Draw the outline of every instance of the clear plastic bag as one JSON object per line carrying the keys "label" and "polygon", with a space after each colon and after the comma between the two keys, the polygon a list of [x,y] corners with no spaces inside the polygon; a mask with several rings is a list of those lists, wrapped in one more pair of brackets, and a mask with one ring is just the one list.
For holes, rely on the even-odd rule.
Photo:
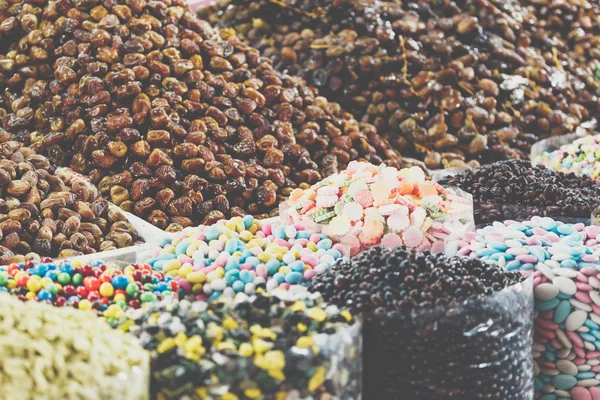
{"label": "clear plastic bag", "polygon": [[465,400],[486,399],[509,400],[524,400],[533,399],[533,365],[531,348],[533,340],[533,280],[529,278],[523,282],[487,296],[477,297],[450,306],[431,309],[413,309],[405,313],[398,312],[394,315],[374,316],[364,322],[363,338],[364,376],[364,398],[382,400],[394,399],[429,400],[456,399]]}
{"label": "clear plastic bag", "polygon": [[99,390],[100,398],[105,399],[149,400],[150,386],[149,357],[146,357],[141,366],[136,366],[131,369],[130,373],[122,373],[115,376],[104,379],[103,385]]}

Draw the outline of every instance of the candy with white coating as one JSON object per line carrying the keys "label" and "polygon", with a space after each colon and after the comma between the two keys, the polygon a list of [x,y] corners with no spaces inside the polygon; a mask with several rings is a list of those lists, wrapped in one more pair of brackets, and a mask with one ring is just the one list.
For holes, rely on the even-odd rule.
{"label": "candy with white coating", "polygon": [[293,285],[306,285],[317,274],[325,271],[347,252],[345,245],[335,243],[324,234],[308,230],[301,224],[282,225],[256,221],[250,215],[243,218],[237,217],[209,226],[189,227],[169,238],[163,239],[159,245],[140,260],[174,279],[185,293],[198,300],[213,300],[223,295],[231,297],[240,292],[250,295],[263,290],[270,292],[279,287],[285,289]]}
{"label": "candy with white coating", "polygon": [[503,265],[511,271],[521,271],[534,277],[535,317],[534,356],[535,360],[534,377],[537,399],[561,398],[560,393],[565,394],[565,398],[580,399],[600,399],[600,347],[600,227],[580,224],[564,224],[549,218],[532,217],[529,221],[518,222],[514,221],[497,222],[464,237],[450,240],[447,244],[447,252],[490,261]]}

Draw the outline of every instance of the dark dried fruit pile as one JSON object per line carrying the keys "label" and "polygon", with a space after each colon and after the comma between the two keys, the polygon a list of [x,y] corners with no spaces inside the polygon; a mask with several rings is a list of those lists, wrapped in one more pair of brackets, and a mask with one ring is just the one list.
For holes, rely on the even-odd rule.
{"label": "dark dried fruit pile", "polygon": [[543,216],[558,217],[565,222],[574,222],[571,218],[589,221],[592,211],[600,205],[600,184],[587,176],[577,176],[572,173],[567,174],[547,169],[543,166],[533,167],[528,160],[509,160],[486,165],[479,168],[466,171],[466,173],[447,177],[441,180],[441,184],[458,187],[473,195],[475,224],[503,221],[508,219],[525,220],[533,216]]}
{"label": "dark dried fruit pile", "polygon": [[270,61],[226,31],[219,32],[193,14],[182,0],[129,0],[59,0],[39,2],[13,1],[0,8],[0,85],[7,87],[0,97],[4,128],[21,142],[32,143],[34,149],[48,154],[53,161],[87,174],[109,199],[163,229],[175,230],[200,222],[208,223],[227,216],[248,213],[265,216],[295,187],[309,185],[342,168],[352,159],[365,159],[376,164],[384,161],[397,164],[400,158],[377,134],[373,126],[358,123],[337,104],[329,102],[299,80],[274,71]]}
{"label": "dark dried fruit pile", "polygon": [[[574,51],[596,56],[593,36],[586,36],[587,44],[575,45],[579,40],[577,24],[571,24],[574,33],[559,35],[540,24],[545,15],[557,11],[539,12],[539,22],[533,12],[538,9],[524,7],[518,1],[464,0],[415,1],[341,0],[335,2],[222,0],[219,5],[201,12],[213,23],[233,28],[245,39],[273,61],[278,69],[304,78],[330,99],[338,102],[359,119],[373,123],[381,134],[405,155],[413,155],[423,159],[429,168],[461,166],[468,160],[485,163],[508,158],[527,158],[532,142],[547,136],[564,134],[578,129],[593,130],[600,111],[598,103],[599,85],[594,76],[594,63],[588,63],[586,57],[575,57]],[[597,10],[588,12],[598,18]]]}
{"label": "dark dried fruit pile", "polygon": [[478,399],[519,400],[533,398],[531,345],[532,341],[533,289],[531,280],[513,288],[524,279],[519,273],[508,272],[499,266],[468,258],[448,257],[427,251],[420,253],[401,247],[390,249],[386,247],[374,247],[348,259],[340,260],[328,271],[315,277],[308,290],[321,292],[325,300],[365,317],[363,328],[363,366],[364,398],[383,400],[412,399],[416,400],[449,399],[471,400]]}
{"label": "dark dried fruit pile", "polygon": [[142,242],[135,229],[118,209],[110,209],[107,201],[100,197],[84,182],[77,180],[67,184],[54,174],[54,169],[47,158],[15,141],[9,141],[7,132],[0,135],[0,265],[29,260],[39,260],[44,257],[67,257],[131,246]]}

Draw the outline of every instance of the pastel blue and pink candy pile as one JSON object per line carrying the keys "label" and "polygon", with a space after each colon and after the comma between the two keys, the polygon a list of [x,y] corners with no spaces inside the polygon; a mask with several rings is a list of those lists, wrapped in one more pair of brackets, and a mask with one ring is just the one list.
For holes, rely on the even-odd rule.
{"label": "pastel blue and pink candy pile", "polygon": [[313,232],[304,228],[301,224],[291,225],[255,221],[252,216],[238,217],[209,226],[189,227],[169,238],[164,239],[150,254],[144,262],[172,277],[184,291],[193,293],[197,299],[215,299],[223,295],[232,297],[240,291],[250,295],[260,291],[271,292],[277,288],[287,289],[296,285],[305,285],[312,280],[315,274],[325,272],[348,251],[341,244],[335,244],[326,235]]}
{"label": "pastel blue and pink candy pile", "polygon": [[579,400],[600,400],[600,227],[581,224],[565,224],[546,217],[534,217],[526,222],[507,221],[498,223],[468,234],[464,238],[448,241],[446,248],[448,254],[456,254],[498,263],[513,271],[518,270],[533,276],[535,303],[534,366],[534,381],[537,399],[544,400],[572,399]]}

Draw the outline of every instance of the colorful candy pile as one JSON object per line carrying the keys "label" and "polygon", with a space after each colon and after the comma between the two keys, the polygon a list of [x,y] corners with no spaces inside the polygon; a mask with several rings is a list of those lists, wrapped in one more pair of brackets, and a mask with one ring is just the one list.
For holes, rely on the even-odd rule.
{"label": "colorful candy pile", "polygon": [[33,300],[51,303],[56,306],[70,306],[83,310],[94,309],[107,318],[122,318],[126,307],[139,308],[142,303],[159,300],[179,291],[179,284],[168,276],[159,271],[153,271],[149,265],[127,265],[124,269],[112,264],[97,260],[88,266],[77,260],[58,263],[50,262],[12,264],[8,266],[0,266],[0,292],[6,291],[22,300]]}
{"label": "colorful candy pile", "polygon": [[545,152],[535,161],[543,164],[557,171],[568,173],[571,172],[577,175],[587,175],[596,180],[600,177],[600,134],[596,135],[590,135],[577,139],[570,143],[564,145],[555,151]]}
{"label": "colorful candy pile", "polygon": [[234,300],[228,299],[208,304],[202,301],[156,302],[144,310],[136,310],[119,324],[120,329],[137,335],[144,348],[151,351],[151,393],[158,399],[330,399],[356,399],[360,397],[361,363],[359,340],[360,324],[356,323],[348,311],[341,311],[335,306],[323,306],[318,296],[308,296],[303,299],[284,301],[277,297],[262,293],[250,297],[240,292]]}
{"label": "colorful candy pile", "polygon": [[148,356],[135,338],[113,329],[90,313],[67,308],[57,308],[49,305],[30,302],[24,303],[9,295],[0,293],[0,381],[2,388],[0,398],[25,400],[56,399],[74,400],[79,399],[111,400],[115,399],[148,400]]}
{"label": "colorful candy pile", "polygon": [[530,221],[497,223],[474,234],[469,234],[462,240],[448,243],[448,253],[496,261],[510,270],[521,270],[533,275],[535,300],[534,371],[536,392],[544,399],[572,398],[577,400],[600,399],[600,270],[600,227],[580,224],[564,224],[548,218],[533,217]]}
{"label": "colorful candy pile", "polygon": [[286,289],[292,285],[305,284],[311,281],[315,274],[324,272],[338,259],[344,255],[346,250],[342,245],[333,243],[325,234],[318,234],[303,228],[302,224],[290,225],[273,224],[266,222],[260,223],[251,216],[237,217],[209,226],[189,227],[169,238],[165,238],[144,262],[173,279],[184,291],[196,294],[196,300],[206,299],[213,300],[223,295],[231,297],[240,291],[250,295],[260,290],[271,292],[278,287]]}
{"label": "colorful candy pile", "polygon": [[418,166],[400,170],[382,165],[377,166],[364,162],[351,162],[345,171],[331,176],[305,190],[297,189],[292,192],[288,201],[282,204],[281,213],[287,222],[309,222],[321,225],[323,232],[350,248],[353,256],[363,249],[380,244],[392,247],[402,245],[420,250],[431,249],[435,252],[443,251],[443,239],[451,232],[467,231],[473,222],[472,203],[470,195],[450,189],[444,188],[435,182],[425,180],[425,173]]}

